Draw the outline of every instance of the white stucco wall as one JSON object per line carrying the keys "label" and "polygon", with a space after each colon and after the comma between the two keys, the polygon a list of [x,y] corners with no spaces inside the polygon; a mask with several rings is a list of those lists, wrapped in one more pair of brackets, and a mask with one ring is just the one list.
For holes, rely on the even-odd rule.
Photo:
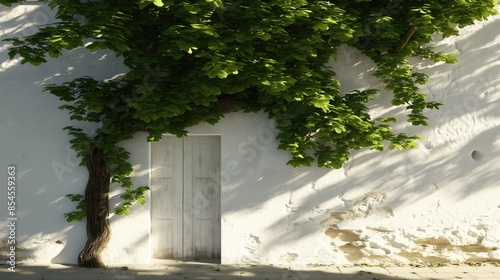
{"label": "white stucco wall", "polygon": [[[500,132],[500,102],[500,35],[498,28],[500,17],[496,17],[463,30],[460,37],[437,42],[439,49],[456,52],[459,63],[452,65],[432,65],[423,63],[418,66],[430,76],[430,82],[423,89],[431,99],[445,104],[441,110],[429,112],[429,127],[410,127],[403,123],[397,125],[397,130],[424,136],[418,150],[377,152],[366,150],[354,152],[351,159],[342,169],[294,168],[285,165],[289,154],[277,150],[274,127],[264,114],[230,113],[215,126],[204,124],[189,129],[190,134],[221,134],[222,146],[221,199],[222,209],[222,263],[327,263],[344,264],[366,262],[453,262],[499,260],[500,224],[500,172],[500,143],[497,136]],[[79,166],[68,144],[69,137],[61,128],[70,124],[67,114],[56,109],[60,104],[56,97],[41,92],[46,84],[62,82],[83,75],[109,78],[124,71],[119,61],[103,53],[90,55],[82,51],[76,51],[37,68],[8,61],[6,46],[3,42],[0,46],[0,169],[0,182],[6,182],[8,164],[16,165],[18,172],[16,237],[18,241],[17,257],[25,262],[45,263],[49,262],[74,263],[86,240],[84,223],[66,223],[62,214],[72,210],[74,205],[63,196],[69,193],[83,193],[88,172]],[[110,216],[113,236],[102,256],[107,264],[150,262],[150,202],[144,206],[135,206],[131,215],[122,217]],[[335,64],[344,91],[377,85],[381,83],[371,76],[374,66],[353,49],[343,48]],[[0,7],[0,37],[28,34],[33,31],[32,23],[47,23],[51,17],[51,11],[36,4],[13,9]],[[150,148],[144,133],[137,136],[123,144],[132,153],[131,157],[135,170],[134,182],[138,185],[148,185]],[[387,106],[391,96],[382,94],[372,105],[373,115],[404,114]],[[3,246],[9,233],[7,227],[7,209],[0,210],[0,239]],[[118,202],[119,188],[112,187],[110,206]],[[0,200],[6,201],[7,191],[0,191]],[[5,258],[5,246],[2,250],[0,258]]]}

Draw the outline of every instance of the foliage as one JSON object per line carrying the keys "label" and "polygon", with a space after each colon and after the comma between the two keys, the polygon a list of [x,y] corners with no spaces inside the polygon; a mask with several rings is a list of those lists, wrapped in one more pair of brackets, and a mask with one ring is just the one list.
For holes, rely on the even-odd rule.
{"label": "foliage", "polygon": [[[122,197],[125,202],[115,213],[127,213],[132,201],[143,202],[145,187],[133,189],[130,177],[132,170],[126,150],[117,146],[120,141],[131,138],[135,131],[148,131],[150,141],[158,141],[163,133],[171,133],[180,137],[186,135],[186,128],[201,122],[216,123],[224,114],[235,111],[254,112],[262,110],[275,120],[278,130],[279,148],[291,154],[290,165],[296,166],[316,164],[322,167],[339,168],[349,159],[350,151],[363,148],[383,150],[388,142],[388,149],[413,149],[419,137],[393,132],[390,123],[398,120],[394,117],[372,119],[367,103],[379,93],[373,89],[344,93],[335,77],[335,70],[326,66],[341,45],[349,45],[360,50],[377,65],[375,76],[385,81],[386,89],[393,93],[392,105],[407,108],[407,121],[414,125],[427,125],[424,110],[439,108],[439,103],[428,101],[418,87],[428,81],[427,75],[415,71],[409,61],[410,57],[454,63],[454,54],[435,53],[428,45],[437,33],[445,37],[458,35],[458,29],[495,14],[496,0],[463,1],[459,0],[438,0],[420,1],[386,0],[381,1],[359,0],[316,1],[308,0],[226,0],[92,0],[88,1],[66,0],[47,0],[49,6],[57,10],[57,21],[24,38],[11,38],[10,57],[21,56],[22,62],[40,66],[49,57],[59,58],[66,50],[85,47],[90,51],[111,50],[121,57],[129,70],[121,80],[99,81],[86,76],[60,85],[50,85],[46,90],[66,103],[59,108],[68,110],[73,120],[96,123],[99,127],[93,135],[85,134],[82,129],[71,126],[65,128],[73,138],[71,144],[85,164],[85,152],[90,145],[103,149],[114,180],[127,189]],[[0,0],[5,6],[22,0]]]}
{"label": "foliage", "polygon": [[78,221],[82,221],[85,216],[86,210],[86,206],[84,198],[84,196],[80,194],[69,194],[65,196],[71,200],[71,201],[76,202],[78,203],[76,207],[76,211],[69,212],[64,214],[65,219],[66,217],[67,222]]}

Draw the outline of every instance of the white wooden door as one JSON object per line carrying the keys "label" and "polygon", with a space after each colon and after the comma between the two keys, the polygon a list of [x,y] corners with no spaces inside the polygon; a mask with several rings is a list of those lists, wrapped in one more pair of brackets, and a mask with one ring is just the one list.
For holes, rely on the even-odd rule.
{"label": "white wooden door", "polygon": [[192,136],[181,138],[173,136],[164,136],[162,140],[152,143],[152,244],[153,258],[194,258],[198,259],[213,258],[220,258],[220,185],[220,154],[220,136]]}

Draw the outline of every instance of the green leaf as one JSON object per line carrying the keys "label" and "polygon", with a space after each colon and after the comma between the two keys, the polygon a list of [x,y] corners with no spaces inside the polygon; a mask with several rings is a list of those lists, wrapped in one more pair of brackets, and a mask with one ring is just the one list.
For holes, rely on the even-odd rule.
{"label": "green leaf", "polygon": [[41,58],[34,58],[27,61],[29,62],[29,63],[35,66],[38,66],[45,62],[48,62],[45,59]]}
{"label": "green leaf", "polygon": [[272,38],[271,34],[267,33],[269,32],[260,31],[255,34],[257,38],[260,38],[262,40],[267,41]]}
{"label": "green leaf", "polygon": [[92,43],[86,47],[90,52],[95,52],[101,48],[101,42],[99,42],[97,41]]}
{"label": "green leaf", "polygon": [[384,122],[397,122],[397,119],[394,117],[387,117],[385,118],[378,118],[379,121]]}
{"label": "green leaf", "polygon": [[188,12],[192,14],[196,14],[201,11],[201,9],[198,5],[190,4],[186,4],[184,7],[184,9],[188,11]]}
{"label": "green leaf", "polygon": [[153,4],[159,7],[163,7],[164,5],[163,1],[161,0],[152,0]]}
{"label": "green leaf", "polygon": [[222,79],[226,78],[228,75],[229,74],[225,71],[221,69],[217,72],[217,76]]}
{"label": "green leaf", "polygon": [[313,26],[314,31],[315,30],[318,30],[325,31],[329,29],[329,25],[325,23],[321,22]]}
{"label": "green leaf", "polygon": [[11,49],[8,53],[9,59],[12,59],[18,54],[16,50],[14,48],[12,51]]}
{"label": "green leaf", "polygon": [[57,58],[61,56],[62,54],[63,53],[49,50],[48,54],[53,58]]}
{"label": "green leaf", "polygon": [[323,110],[324,111],[328,111],[329,104],[330,100],[330,98],[324,95],[319,95],[319,96],[311,100],[310,103],[314,106]]}
{"label": "green leaf", "polygon": [[403,147],[403,146],[397,143],[391,143],[389,147],[390,150],[396,149],[401,150],[405,149]]}

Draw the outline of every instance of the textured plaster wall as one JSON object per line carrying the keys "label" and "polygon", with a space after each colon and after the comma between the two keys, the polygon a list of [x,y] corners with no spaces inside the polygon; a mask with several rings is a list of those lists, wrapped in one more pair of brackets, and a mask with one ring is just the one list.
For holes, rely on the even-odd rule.
{"label": "textured plaster wall", "polygon": [[[376,152],[365,150],[353,153],[351,159],[342,169],[294,168],[285,165],[289,154],[277,150],[274,127],[264,114],[231,113],[214,126],[204,124],[189,129],[191,134],[221,134],[222,147],[221,198],[222,212],[222,263],[257,263],[336,264],[390,262],[454,262],[500,260],[500,198],[499,173],[500,144],[498,140],[500,117],[500,34],[498,27],[500,20],[499,16],[463,30],[460,37],[441,41],[437,45],[442,50],[456,52],[459,62],[454,65],[434,65],[422,63],[417,66],[430,75],[431,80],[423,89],[431,99],[445,104],[441,110],[429,112],[429,127],[408,127],[403,121],[395,127],[398,131],[417,134],[424,137],[417,150]],[[37,68],[8,61],[6,46],[3,42],[0,46],[0,160],[0,182],[6,182],[6,169],[9,164],[15,164],[18,170],[17,213],[18,258],[28,262],[45,263],[49,262],[74,263],[86,240],[84,223],[65,223],[62,213],[73,210],[74,205],[63,196],[69,193],[83,193],[88,172],[79,166],[68,144],[69,138],[61,128],[70,124],[67,114],[56,109],[60,104],[57,98],[40,92],[46,84],[62,82],[83,75],[92,75],[99,78],[110,78],[124,71],[119,61],[104,53],[89,55],[82,51],[76,51]],[[131,215],[123,217],[110,216],[113,235],[103,255],[105,263],[142,263],[150,261],[150,202],[134,208]],[[374,66],[353,49],[343,48],[334,64],[345,91],[382,84],[371,76]],[[38,5],[26,5],[14,9],[0,8],[0,37],[29,34],[37,23],[48,23],[52,18],[50,10]],[[131,151],[135,173],[134,182],[138,185],[148,185],[150,148],[143,133],[122,144]],[[383,93],[371,106],[374,117],[395,114],[402,117],[404,113],[388,106],[391,96]],[[7,212],[0,209],[0,259],[5,257]],[[110,207],[118,203],[119,188],[112,187]],[[0,191],[0,200],[6,201],[7,190]]]}
{"label": "textured plaster wall", "polygon": [[[194,128],[192,133],[221,133],[223,142],[222,203],[222,262],[233,263],[357,263],[468,262],[500,260],[500,188],[497,162],[500,155],[499,129],[500,67],[500,34],[498,27],[500,20],[499,16],[463,30],[460,37],[443,40],[436,44],[439,50],[456,53],[459,63],[452,65],[421,63],[416,66],[430,76],[430,82],[423,89],[431,99],[445,104],[441,110],[429,112],[429,127],[409,127],[403,121],[395,127],[398,131],[421,135],[424,139],[417,150],[380,152],[365,150],[353,153],[351,160],[341,169],[332,171],[313,168],[292,168],[283,166],[288,159],[286,152],[276,151],[273,126],[263,115],[232,114],[215,127],[206,125]],[[343,48],[333,64],[346,91],[376,86],[382,89],[381,82],[370,76],[375,66],[353,49]],[[383,93],[371,106],[374,117],[395,114],[403,120],[404,111],[390,108],[390,94]]]}
{"label": "textured plaster wall", "polygon": [[[86,238],[85,223],[67,223],[62,214],[73,210],[75,205],[63,196],[70,193],[83,193],[87,177],[87,169],[78,166],[79,163],[69,145],[70,138],[62,128],[77,122],[69,122],[69,115],[57,109],[62,103],[55,97],[42,92],[44,86],[53,83],[60,83],[81,76],[87,75],[103,79],[112,77],[123,72],[124,68],[114,55],[101,52],[90,55],[84,50],[73,51],[58,59],[49,59],[48,63],[36,68],[28,64],[20,65],[18,59],[9,60],[7,52],[8,43],[0,42],[0,187],[0,199],[2,207],[0,211],[0,260],[6,259],[7,249],[6,243],[9,232],[7,226],[7,166],[14,164],[17,169],[16,215],[18,219],[16,223],[16,260],[24,262],[47,263],[53,262],[66,263],[76,263],[78,254],[84,246]],[[149,217],[147,208],[139,208],[133,214],[122,220],[110,217],[112,228],[114,233],[124,232],[114,235],[103,257],[107,263],[118,262],[147,262],[149,258]],[[44,6],[35,4],[7,8],[0,5],[0,40],[13,36],[23,36],[31,34],[35,31],[38,24],[45,24],[53,20],[53,11]],[[123,143],[130,146],[138,154],[133,157],[148,163],[148,152],[134,147],[133,143]],[[148,185],[148,172],[136,174],[135,183],[142,185]],[[114,189],[110,196],[115,197],[120,191]],[[91,125],[82,126],[91,132]],[[110,203],[117,203],[116,198],[112,198]]]}

